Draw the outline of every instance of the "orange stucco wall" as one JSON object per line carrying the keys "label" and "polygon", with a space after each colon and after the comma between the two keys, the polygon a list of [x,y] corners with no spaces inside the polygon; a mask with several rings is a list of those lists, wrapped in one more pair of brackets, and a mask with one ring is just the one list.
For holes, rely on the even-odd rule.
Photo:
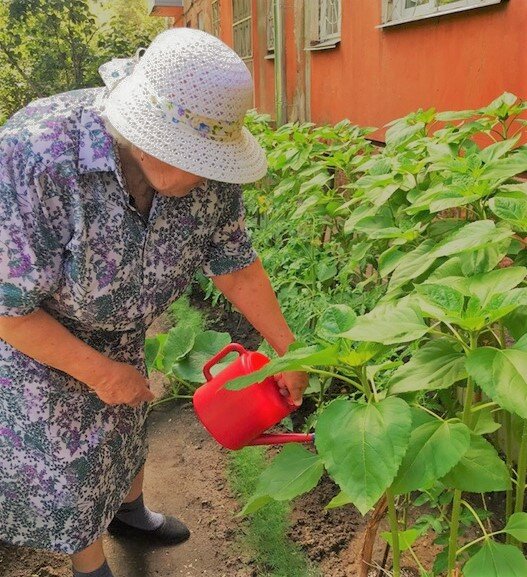
{"label": "orange stucco wall", "polygon": [[381,20],[381,2],[376,0],[343,0],[342,41],[337,49],[311,53],[311,102],[312,120],[316,122],[335,122],[345,117],[358,124],[381,127],[387,122],[419,108],[434,107],[439,110],[468,109],[481,107],[506,90],[527,99],[527,52],[524,47],[527,36],[527,0],[511,0],[498,5],[384,29],[376,29]]}
{"label": "orange stucco wall", "polygon": [[[500,4],[381,29],[377,27],[381,21],[381,0],[342,0],[341,41],[336,48],[314,51],[303,51],[303,7],[308,0],[284,0],[288,113],[291,120],[308,118],[316,123],[337,122],[345,117],[360,125],[379,127],[416,109],[434,107],[438,110],[479,108],[507,90],[527,100],[527,0],[505,0]],[[275,114],[275,97],[274,60],[267,58],[265,0],[252,0],[253,74],[255,85],[255,105],[262,112]],[[220,0],[220,37],[232,47],[232,0]],[[185,0],[185,18],[195,25],[198,11],[203,10],[210,31],[210,0]],[[382,139],[384,130],[380,130],[372,137]]]}

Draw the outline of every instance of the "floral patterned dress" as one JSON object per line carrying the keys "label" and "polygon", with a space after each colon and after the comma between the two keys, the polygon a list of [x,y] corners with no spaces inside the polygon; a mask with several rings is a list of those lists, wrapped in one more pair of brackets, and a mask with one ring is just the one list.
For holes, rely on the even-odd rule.
{"label": "floral patterned dress", "polygon": [[[240,186],[208,181],[180,199],[155,195],[148,219],[135,210],[125,187],[116,145],[104,126],[99,113],[105,89],[86,89],[37,100],[16,114],[0,130],[0,316],[21,316],[40,308],[52,315],[78,337],[112,359],[130,363],[144,374],[144,334],[151,321],[182,293],[200,266],[208,276],[224,274],[246,267],[256,258],[244,226]],[[147,451],[145,428],[146,407],[107,406],[82,383],[27,356],[0,339],[0,541],[69,553],[85,549],[103,532],[127,493],[131,482],[144,463]]]}

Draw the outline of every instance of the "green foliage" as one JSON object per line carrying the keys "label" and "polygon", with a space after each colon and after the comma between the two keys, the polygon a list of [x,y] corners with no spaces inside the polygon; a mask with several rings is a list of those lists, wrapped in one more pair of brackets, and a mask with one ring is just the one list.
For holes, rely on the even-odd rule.
{"label": "green foliage", "polygon": [[[397,551],[409,549],[419,537],[430,531],[438,532],[438,543],[445,547],[434,565],[435,576],[462,566],[466,576],[524,575],[526,560],[518,548],[493,541],[493,534],[507,532],[510,539],[524,540],[524,518],[510,516],[516,498],[516,514],[521,513],[527,469],[527,434],[522,435],[517,470],[513,466],[511,414],[527,419],[526,257],[522,235],[527,228],[527,187],[518,175],[527,169],[527,147],[518,145],[524,124],[516,118],[527,110],[526,104],[508,92],[480,110],[442,113],[421,110],[390,124],[385,149],[377,150],[366,141],[367,132],[346,124],[316,128],[311,125],[286,125],[273,133],[267,119],[253,115],[247,121],[269,152],[271,169],[267,179],[247,189],[250,222],[255,243],[272,278],[285,311],[302,341],[256,374],[252,380],[285,370],[304,369],[321,381],[316,415],[308,421],[316,426],[316,450],[327,472],[342,490],[327,506],[331,508],[352,502],[364,514],[385,494],[390,506],[391,531],[388,540]],[[486,492],[506,491],[508,528],[489,535],[481,521],[488,515],[462,499],[462,492]],[[421,494],[439,511],[412,528],[405,525],[406,514],[398,519],[395,504],[417,502]],[[493,415],[504,415],[507,456],[503,459],[486,437],[500,427]],[[265,474],[265,488],[286,477],[289,464],[287,451]],[[476,520],[484,536],[458,549],[459,534]],[[273,502],[272,490],[260,491],[251,502],[255,508]],[[248,385],[247,379],[235,379],[228,388],[238,389]],[[398,556],[394,554],[394,576],[399,577]],[[479,551],[472,544],[485,540]],[[507,329],[517,342],[511,343]]]}
{"label": "green foliage", "polygon": [[[242,539],[242,544],[247,553],[255,563],[258,575],[264,577],[318,577],[318,572],[310,566],[301,550],[293,544],[288,536],[290,506],[288,502],[280,501],[273,501],[264,508],[255,512],[245,526]],[[264,450],[260,447],[248,447],[230,454],[229,471],[229,481],[234,492],[241,502],[245,502],[257,489],[258,477],[266,465]]]}
{"label": "green foliage", "polygon": [[148,45],[153,37],[166,26],[163,20],[147,17],[146,12],[146,3],[142,0],[132,2],[121,0],[109,3],[98,0],[6,0],[0,3],[0,124],[15,112],[33,99],[75,89],[103,85],[98,73],[98,67],[104,62],[115,56],[132,56],[138,47]]}
{"label": "green foliage", "polygon": [[351,500],[363,514],[372,508],[385,491],[392,483],[405,453],[411,427],[410,409],[402,399],[391,397],[378,403],[366,404],[352,403],[345,400],[336,400],[327,407],[318,420],[316,431],[316,447],[328,472]]}
{"label": "green foliage", "polygon": [[481,549],[468,561],[464,567],[464,577],[501,577],[507,575],[507,577],[523,577],[527,572],[527,561],[520,551],[515,547],[498,543],[489,539],[485,543]]}
{"label": "green foliage", "polygon": [[[145,356],[148,373],[156,370],[164,374],[167,378],[171,387],[170,395],[157,402],[164,402],[177,398],[189,398],[200,384],[204,383],[206,379],[203,373],[203,367],[213,356],[231,342],[230,334],[205,329],[205,319],[200,311],[191,307],[185,295],[173,303],[169,308],[169,316],[176,325],[166,333],[159,333],[154,337],[145,339]],[[235,358],[236,354],[230,354],[212,368],[212,373],[216,374],[220,371]]]}
{"label": "green foliage", "polygon": [[299,445],[291,445],[285,446],[281,453],[274,459],[272,463],[262,474],[259,479],[253,495],[242,511],[245,514],[252,513],[272,500],[281,501],[288,501],[310,490],[318,484],[323,472],[323,464],[320,458]]}

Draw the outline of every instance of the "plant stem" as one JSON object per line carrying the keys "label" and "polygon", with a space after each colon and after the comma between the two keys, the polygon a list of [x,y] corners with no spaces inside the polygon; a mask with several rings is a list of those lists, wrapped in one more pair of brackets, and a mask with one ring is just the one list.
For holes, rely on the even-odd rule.
{"label": "plant stem", "polygon": [[460,511],[461,497],[461,491],[456,489],[454,492],[454,496],[452,504],[452,511],[450,525],[449,547],[448,556],[448,576],[451,577],[454,571],[456,558]]}
{"label": "plant stem", "polygon": [[388,506],[388,513],[392,538],[393,573],[393,577],[401,577],[400,566],[400,555],[399,532],[397,514],[395,506],[395,502],[393,493],[390,488],[386,491],[386,495]]}
{"label": "plant stem", "polygon": [[310,373],[318,374],[323,375],[329,377],[333,377],[343,381],[351,385],[359,390],[363,393],[365,392],[362,386],[357,382],[353,380],[338,373],[334,373],[334,372],[316,369],[310,367],[305,369]]}
{"label": "plant stem", "polygon": [[423,575],[428,574],[425,568],[419,560],[412,547],[409,547],[409,549],[410,553],[418,566]]}
{"label": "plant stem", "polygon": [[504,533],[503,529],[498,531],[492,532],[491,533],[487,533],[470,542],[466,544],[462,547],[456,552],[456,556],[460,554],[464,551],[483,540],[487,539],[493,536]]}
{"label": "plant stem", "polygon": [[473,407],[472,406],[471,412],[474,413],[485,409],[491,407],[496,406],[496,407],[500,406],[497,403],[493,402],[488,402],[486,403],[477,405]]}
{"label": "plant stem", "polygon": [[[505,411],[504,427],[505,425],[505,443],[506,463],[509,474],[512,480],[513,474],[512,447],[512,440],[513,436],[512,427],[512,418],[511,413]],[[506,495],[505,518],[508,519],[512,514],[514,506],[514,490],[511,482],[511,488],[506,490]],[[508,533],[506,536],[506,543],[510,544],[512,538]]]}
{"label": "plant stem", "polygon": [[[462,492],[457,489],[454,492],[454,496],[452,504],[452,508],[450,530],[448,556],[448,575],[451,576],[455,570],[458,535]],[[472,419],[472,412],[471,412],[474,395],[474,383],[470,376],[467,380],[467,387],[462,418],[462,422],[469,427]],[[477,348],[477,344],[479,333],[470,332],[470,350]]]}
{"label": "plant stem", "polygon": [[361,366],[357,371],[357,375],[358,375],[362,384],[363,390],[365,393],[369,402],[370,401],[373,395],[373,392],[370,386],[370,384],[367,378],[366,372],[366,368],[365,366]]}
{"label": "plant stem", "polygon": [[471,423],[472,419],[472,405],[474,397],[474,382],[471,378],[467,378],[467,384],[466,393],[464,401],[464,406],[462,418],[462,422],[469,427]]}
{"label": "plant stem", "polygon": [[179,395],[172,395],[154,402],[149,405],[151,408],[167,402],[174,401],[178,399],[191,399],[194,397],[191,395],[181,395],[177,394]]}
{"label": "plant stem", "polygon": [[474,509],[467,501],[463,500],[461,502],[471,513],[479,525],[484,535],[488,535],[487,534],[486,530],[479,516]]}
{"label": "plant stem", "polygon": [[[523,512],[524,506],[525,489],[527,470],[527,420],[523,420],[523,428],[518,460],[517,471],[517,480],[514,512],[517,513]],[[510,541],[522,550],[522,544],[517,542],[514,538]]]}

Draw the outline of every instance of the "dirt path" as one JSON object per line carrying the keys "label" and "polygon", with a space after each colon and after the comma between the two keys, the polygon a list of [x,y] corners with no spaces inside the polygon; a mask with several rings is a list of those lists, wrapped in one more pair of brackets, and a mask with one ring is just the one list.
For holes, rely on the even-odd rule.
{"label": "dirt path", "polygon": [[[208,436],[196,420],[190,405],[180,406],[170,403],[151,412],[149,425],[150,455],[147,465],[145,483],[145,500],[152,509],[177,515],[188,524],[193,535],[187,543],[174,547],[150,548],[139,542],[127,542],[105,535],[105,547],[109,561],[116,577],[195,577],[206,575],[213,577],[235,576],[250,577],[253,573],[250,567],[250,560],[244,558],[234,545],[234,535],[239,522],[233,519],[237,506],[226,484],[224,477],[226,454]],[[0,577],[71,577],[70,560],[65,556],[23,548],[0,547]]]}

